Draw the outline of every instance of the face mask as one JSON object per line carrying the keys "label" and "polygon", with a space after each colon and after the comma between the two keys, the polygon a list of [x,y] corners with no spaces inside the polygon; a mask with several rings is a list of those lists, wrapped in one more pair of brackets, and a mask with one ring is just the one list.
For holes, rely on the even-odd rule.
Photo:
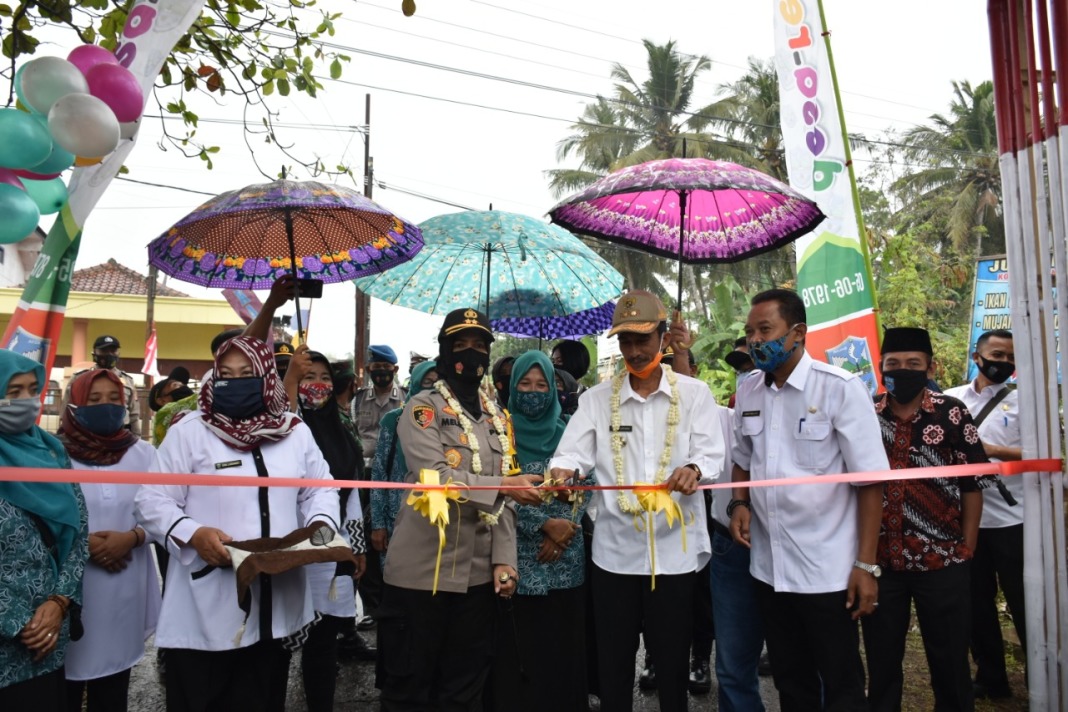
{"label": "face mask", "polygon": [[663,358],[663,336],[662,338],[656,355],[645,367],[640,370],[633,368],[630,363],[624,360],[625,367],[630,374],[640,380],[644,380],[650,376],[660,364]]}
{"label": "face mask", "polygon": [[928,380],[927,371],[907,369],[895,369],[882,372],[883,384],[892,397],[901,404],[910,403],[926,386]]}
{"label": "face mask", "polygon": [[36,397],[7,400],[7,399],[0,400],[0,433],[15,434],[25,432],[34,426],[41,409],[41,401]]}
{"label": "face mask", "polygon": [[749,354],[755,364],[756,368],[767,373],[773,373],[790,359],[800,344],[800,340],[795,340],[793,345],[789,350],[785,350],[785,342],[790,333],[796,325],[794,325],[782,336],[776,339],[762,343],[748,342]]}
{"label": "face mask", "polygon": [[391,370],[387,371],[383,370],[374,370],[370,372],[370,377],[373,384],[379,387],[385,387],[390,385],[394,378],[394,372]]}
{"label": "face mask", "polygon": [[169,392],[173,402],[175,401],[184,399],[194,395],[193,390],[187,386],[181,386]]}
{"label": "face mask", "polygon": [[126,414],[126,408],[122,405],[110,403],[78,406],[74,411],[74,419],[87,430],[95,434],[104,436],[115,435],[124,425]]}
{"label": "face mask", "polygon": [[118,361],[118,357],[116,354],[106,353],[94,354],[94,363],[102,369],[110,369],[115,367]]}
{"label": "face mask", "polygon": [[1008,361],[992,361],[979,356],[978,366],[981,373],[992,382],[999,385],[1009,379],[1016,370],[1014,362]]}
{"label": "face mask", "polygon": [[214,381],[214,391],[213,412],[224,415],[234,420],[244,420],[254,417],[265,410],[263,391],[264,383],[262,377],[246,377]]}
{"label": "face mask", "polygon": [[316,382],[314,383],[301,383],[298,387],[298,398],[301,408],[307,410],[319,410],[326,404],[333,395],[333,388],[331,384]]}
{"label": "face mask", "polygon": [[500,402],[504,404],[508,404],[510,399],[510,384],[504,384],[503,388],[497,389],[498,395]]}
{"label": "face mask", "polygon": [[532,391],[528,392],[517,392],[515,399],[515,412],[529,418],[537,418],[543,415],[549,408],[554,398],[559,397],[555,392],[545,392]]}
{"label": "face mask", "polygon": [[445,355],[450,360],[445,372],[452,371],[449,378],[453,378],[462,383],[476,384],[480,382],[488,370],[490,359],[489,354],[473,348],[469,348],[459,351],[454,351]]}

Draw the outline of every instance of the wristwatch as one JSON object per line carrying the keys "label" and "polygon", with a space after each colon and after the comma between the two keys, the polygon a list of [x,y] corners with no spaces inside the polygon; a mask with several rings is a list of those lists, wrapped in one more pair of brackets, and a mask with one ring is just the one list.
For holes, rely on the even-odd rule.
{"label": "wristwatch", "polygon": [[881,576],[882,570],[878,564],[869,564],[856,560],[853,565],[855,567],[865,571],[872,575],[873,577],[878,578]]}
{"label": "wristwatch", "polygon": [[700,468],[694,463],[689,463],[683,466],[690,469],[696,472],[699,478],[703,477],[703,474]]}

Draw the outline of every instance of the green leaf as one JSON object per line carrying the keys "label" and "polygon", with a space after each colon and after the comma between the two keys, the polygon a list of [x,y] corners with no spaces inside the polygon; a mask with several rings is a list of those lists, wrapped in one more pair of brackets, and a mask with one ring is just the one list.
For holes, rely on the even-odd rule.
{"label": "green leaf", "polygon": [[273,79],[263,85],[261,91],[264,96],[269,96],[273,94],[275,87],[274,85],[275,83]]}
{"label": "green leaf", "polygon": [[281,96],[288,96],[290,92],[290,83],[285,79],[280,79],[276,82],[277,84],[278,91]]}
{"label": "green leaf", "polygon": [[330,74],[331,78],[336,80],[340,78],[342,73],[342,69],[340,61],[336,58],[330,63]]}

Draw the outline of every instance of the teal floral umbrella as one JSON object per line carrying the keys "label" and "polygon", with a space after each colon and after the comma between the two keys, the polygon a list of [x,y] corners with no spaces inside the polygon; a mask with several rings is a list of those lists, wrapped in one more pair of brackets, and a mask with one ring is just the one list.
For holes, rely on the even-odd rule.
{"label": "teal floral umbrella", "polygon": [[445,314],[459,307],[479,306],[491,319],[564,316],[602,305],[622,293],[623,276],[568,231],[528,216],[492,210],[465,212],[434,217],[420,224],[424,248],[409,261],[382,274],[355,280],[360,290],[387,302],[431,314]]}

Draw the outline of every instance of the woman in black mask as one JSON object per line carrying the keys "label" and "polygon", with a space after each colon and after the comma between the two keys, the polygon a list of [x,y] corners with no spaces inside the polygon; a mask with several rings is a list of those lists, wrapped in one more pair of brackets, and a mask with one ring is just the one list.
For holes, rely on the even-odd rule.
{"label": "woman in black mask", "polygon": [[[448,501],[450,522],[445,530],[447,559],[436,557],[442,545],[438,527],[430,525],[416,509],[404,505],[398,513],[386,563],[383,603],[379,611],[379,663],[377,684],[382,691],[382,707],[391,711],[437,709],[482,711],[481,697],[494,649],[494,610],[497,598],[510,598],[517,588],[515,513],[507,498],[530,505],[542,502],[534,486],[541,476],[521,475],[506,416],[481,384],[490,367],[489,347],[493,340],[487,317],[470,307],[449,313],[439,334],[438,383],[408,401],[396,428],[409,471],[407,481],[416,482],[422,470],[435,470],[440,482],[488,488],[463,490],[461,499]],[[506,483],[516,488],[496,489]]]}

